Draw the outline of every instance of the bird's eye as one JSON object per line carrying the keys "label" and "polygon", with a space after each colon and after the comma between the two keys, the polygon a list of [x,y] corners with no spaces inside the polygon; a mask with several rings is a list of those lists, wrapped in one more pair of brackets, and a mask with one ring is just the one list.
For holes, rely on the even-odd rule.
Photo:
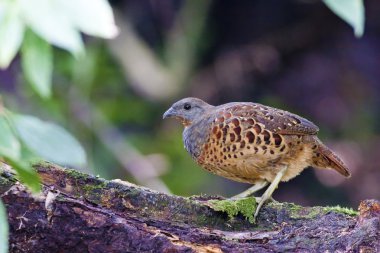
{"label": "bird's eye", "polygon": [[186,110],[190,110],[191,109],[191,105],[189,103],[185,103],[184,106],[185,111]]}

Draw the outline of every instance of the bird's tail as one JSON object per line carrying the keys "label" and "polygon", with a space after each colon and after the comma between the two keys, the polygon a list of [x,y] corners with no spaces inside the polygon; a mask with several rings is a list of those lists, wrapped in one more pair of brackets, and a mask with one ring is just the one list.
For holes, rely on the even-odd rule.
{"label": "bird's tail", "polygon": [[319,141],[313,160],[315,166],[321,168],[329,168],[333,169],[342,175],[346,177],[350,177],[351,175],[347,167],[344,163],[335,153],[322,143]]}

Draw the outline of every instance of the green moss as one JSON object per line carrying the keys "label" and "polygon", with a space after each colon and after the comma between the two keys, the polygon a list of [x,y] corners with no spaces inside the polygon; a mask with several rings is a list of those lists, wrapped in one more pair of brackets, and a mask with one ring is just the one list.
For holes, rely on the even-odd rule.
{"label": "green moss", "polygon": [[358,215],[358,212],[350,208],[340,207],[341,206],[325,207],[316,206],[314,207],[304,207],[297,205],[293,203],[285,203],[273,202],[269,204],[269,205],[277,209],[286,209],[288,212],[290,217],[294,219],[312,219],[320,215],[323,215],[329,212],[333,212],[340,213],[351,216],[355,216]]}
{"label": "green moss", "polygon": [[210,222],[211,219],[209,219],[211,218],[204,215],[198,215],[194,217],[196,217],[196,223],[201,225],[203,226],[207,226]]}
{"label": "green moss", "polygon": [[96,193],[97,190],[103,190],[105,187],[106,189],[107,183],[103,182],[98,183],[100,184],[87,184],[82,186],[82,188],[87,194],[91,194]]}
{"label": "green moss", "polygon": [[86,177],[86,175],[82,173],[75,170],[67,169],[66,170],[66,174],[71,177],[75,179],[85,179]]}
{"label": "green moss", "polygon": [[358,212],[350,208],[340,207],[341,206],[327,207],[322,207],[318,206],[312,207],[304,207],[297,205],[293,203],[287,203],[271,202],[273,203],[268,204],[277,209],[286,209],[288,212],[290,217],[294,219],[312,219],[320,215],[323,215],[329,212],[333,212],[345,214],[350,216],[354,216],[358,215]]}
{"label": "green moss", "polygon": [[321,208],[316,207],[312,207],[310,208],[306,208],[302,210],[298,211],[300,212],[295,212],[290,215],[291,218],[298,219],[312,219],[322,214],[323,213],[321,209]]}
{"label": "green moss", "polygon": [[317,217],[317,216],[322,214],[323,212],[322,208],[318,207],[304,207],[297,205],[293,203],[283,203],[283,208],[285,208],[289,213],[289,217],[295,219],[311,219]]}
{"label": "green moss", "polygon": [[0,177],[0,193],[3,193],[7,191],[7,190],[15,183],[10,180],[6,178],[1,177],[1,174]]}
{"label": "green moss", "polygon": [[297,205],[293,203],[286,203],[287,206],[285,207],[292,212],[297,212],[301,211],[304,207],[303,207],[299,205]]}
{"label": "green moss", "polygon": [[325,207],[323,208],[325,212],[329,212],[331,211],[344,214],[351,216],[356,216],[360,213],[359,212],[351,208],[342,207],[338,206],[335,206],[331,207]]}
{"label": "green moss", "polygon": [[254,223],[254,217],[253,215],[256,209],[256,202],[255,198],[251,197],[250,198],[246,198],[235,200],[212,200],[208,201],[209,206],[215,210],[218,211],[226,212],[227,213],[229,218],[231,219],[240,213],[241,214],[247,219],[248,219],[250,223]]}

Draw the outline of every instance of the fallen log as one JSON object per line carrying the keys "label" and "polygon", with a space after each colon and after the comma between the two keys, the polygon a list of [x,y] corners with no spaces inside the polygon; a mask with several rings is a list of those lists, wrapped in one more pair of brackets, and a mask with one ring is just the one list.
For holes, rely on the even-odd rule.
{"label": "fallen log", "polygon": [[31,194],[26,187],[17,181],[12,171],[4,165],[0,165],[0,196],[6,207],[10,226],[10,252],[171,252],[310,252],[380,252],[380,202],[376,200],[364,200],[359,207],[359,212],[350,209],[337,207],[303,207],[289,203],[272,202],[264,206],[255,224],[252,217],[256,204],[253,198],[232,202],[216,196],[197,196],[188,198],[164,194],[156,191],[118,180],[110,181],[47,163],[34,166],[43,183],[43,191],[37,195]]}

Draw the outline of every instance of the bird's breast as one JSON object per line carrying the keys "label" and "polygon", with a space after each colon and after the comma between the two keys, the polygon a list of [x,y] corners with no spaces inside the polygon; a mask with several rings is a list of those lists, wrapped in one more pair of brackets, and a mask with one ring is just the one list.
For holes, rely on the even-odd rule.
{"label": "bird's breast", "polygon": [[252,183],[261,178],[263,170],[275,167],[281,158],[282,154],[288,151],[283,138],[277,134],[273,134],[266,130],[262,124],[256,124],[250,120],[245,120],[238,118],[231,117],[231,113],[223,116],[218,115],[210,120],[207,125],[196,125],[185,129],[184,134],[185,147],[192,155],[201,167],[213,173],[236,181]]}
{"label": "bird's breast", "polygon": [[185,127],[184,131],[183,132],[183,139],[185,148],[191,155],[193,159],[197,160],[201,154],[202,148],[206,141],[208,140],[210,133],[208,130],[207,124],[208,120],[202,120],[204,121],[199,121],[194,123],[189,126]]}

